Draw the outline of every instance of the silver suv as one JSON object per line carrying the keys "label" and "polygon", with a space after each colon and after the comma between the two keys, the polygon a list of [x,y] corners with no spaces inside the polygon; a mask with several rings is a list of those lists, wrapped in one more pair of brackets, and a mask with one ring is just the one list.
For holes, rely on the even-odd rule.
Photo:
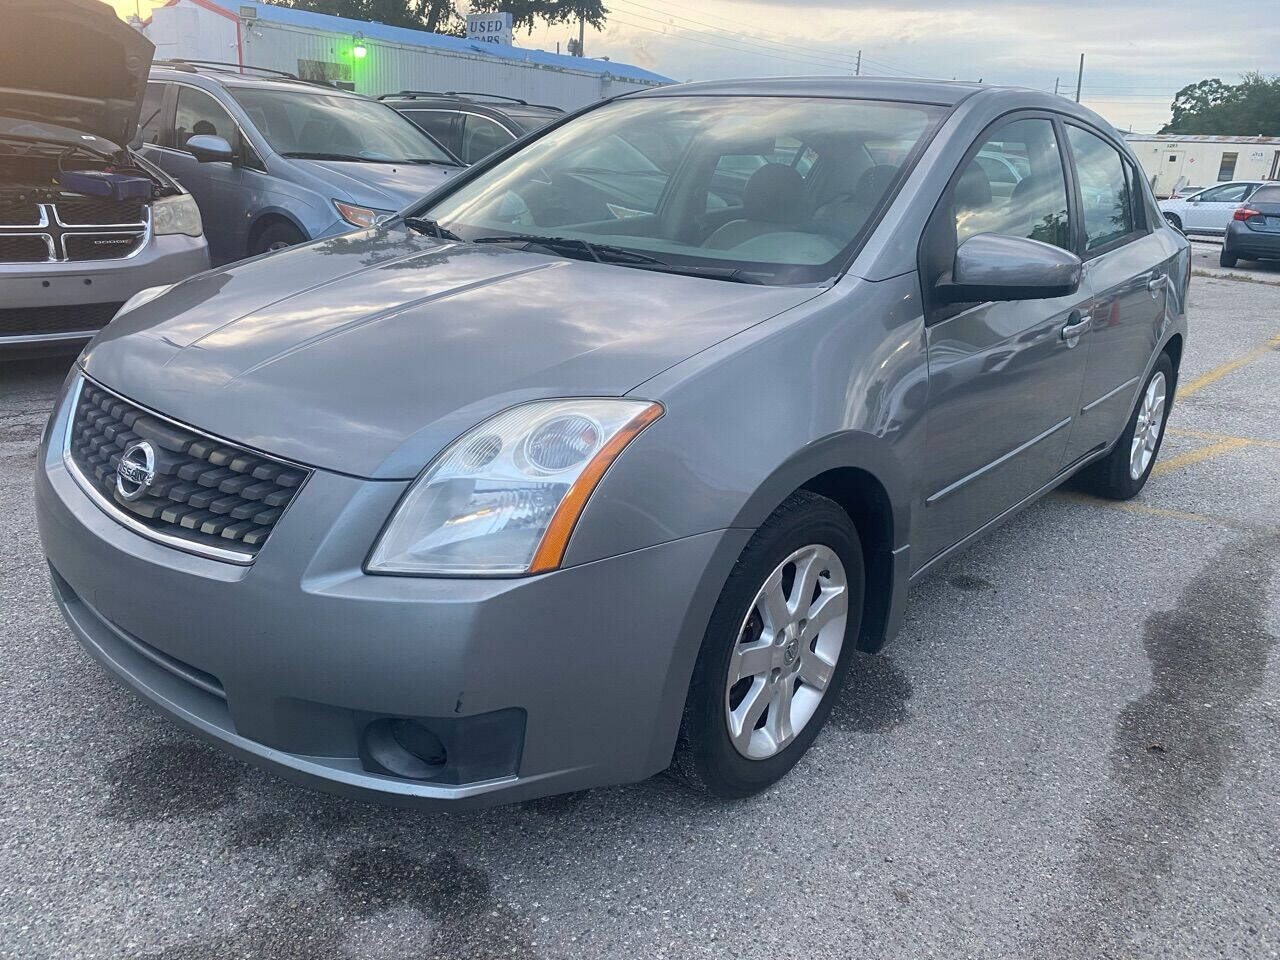
{"label": "silver suv", "polygon": [[0,355],[86,341],[105,325],[125,302],[145,288],[171,284],[208,268],[209,258],[200,215],[194,200],[174,179],[124,146],[137,128],[142,93],[153,51],[152,44],[95,0],[17,0],[19,9],[4,28],[21,34],[13,46],[27,55],[0,62],[0,288]]}

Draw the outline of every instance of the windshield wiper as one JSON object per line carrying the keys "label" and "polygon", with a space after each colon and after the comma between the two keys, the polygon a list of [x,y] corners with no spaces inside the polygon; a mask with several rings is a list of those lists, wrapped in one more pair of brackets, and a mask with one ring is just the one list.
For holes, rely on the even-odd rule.
{"label": "windshield wiper", "polygon": [[472,242],[479,244],[520,243],[528,245],[541,245],[553,250],[582,252],[597,262],[605,263],[658,265],[667,266],[666,262],[655,257],[613,245],[592,243],[580,238],[513,234],[478,238]]}
{"label": "windshield wiper", "polygon": [[336,153],[293,151],[281,153],[281,156],[288,158],[334,161],[369,162],[369,158],[353,155]]}
{"label": "windshield wiper", "polygon": [[[402,162],[424,165],[459,166],[460,163],[444,159],[424,158],[410,158]],[[397,161],[388,161],[392,163]]]}
{"label": "windshield wiper", "polygon": [[417,232],[443,240],[460,241],[463,239],[449,229],[442,227],[436,220],[412,216],[403,218],[405,225]]}
{"label": "windshield wiper", "polygon": [[735,267],[700,266],[673,264],[656,257],[614,245],[592,243],[579,238],[557,237],[545,237],[521,234],[514,234],[479,238],[471,242],[478,244],[519,243],[530,245],[540,245],[554,250],[584,253],[597,262],[607,263],[681,275],[695,276],[732,282],[759,284],[763,282]]}

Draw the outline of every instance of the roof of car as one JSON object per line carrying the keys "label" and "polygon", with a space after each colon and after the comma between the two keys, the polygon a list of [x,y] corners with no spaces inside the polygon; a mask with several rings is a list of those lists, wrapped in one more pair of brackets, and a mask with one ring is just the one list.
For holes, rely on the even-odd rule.
{"label": "roof of car", "polygon": [[633,97],[699,95],[750,95],[846,97],[908,101],[952,106],[971,95],[984,90],[1007,89],[967,81],[943,81],[907,78],[852,77],[844,76],[810,76],[692,82],[641,91],[627,95]]}
{"label": "roof of car", "polygon": [[197,76],[212,80],[223,86],[263,88],[296,91],[300,90],[353,97],[361,99],[371,99],[355,92],[326,84],[301,80],[291,75],[276,71],[251,72],[258,68],[244,67],[249,72],[241,73],[236,66],[217,64],[207,61],[162,60],[154,63],[150,72],[151,79],[181,80]]}
{"label": "roof of car", "polygon": [[505,113],[522,114],[560,114],[564,112],[562,108],[546,104],[532,103],[520,99],[494,94],[463,92],[439,92],[406,90],[379,96],[378,100],[437,104],[442,103],[475,106]]}

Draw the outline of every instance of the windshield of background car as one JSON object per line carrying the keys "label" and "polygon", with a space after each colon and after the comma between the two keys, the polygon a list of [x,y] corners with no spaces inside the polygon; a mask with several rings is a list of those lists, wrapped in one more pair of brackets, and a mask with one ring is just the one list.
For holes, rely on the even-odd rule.
{"label": "windshield of background car", "polygon": [[229,91],[276,153],[291,157],[393,163],[427,162],[454,163],[445,151],[409,121],[384,104],[352,97],[319,93],[238,87]]}
{"label": "windshield of background car", "polygon": [[466,240],[513,235],[560,238],[624,248],[680,269],[763,283],[818,283],[838,273],[947,110],[927,104],[818,98],[691,96],[625,99],[608,104],[547,133],[453,193],[416,212]]}

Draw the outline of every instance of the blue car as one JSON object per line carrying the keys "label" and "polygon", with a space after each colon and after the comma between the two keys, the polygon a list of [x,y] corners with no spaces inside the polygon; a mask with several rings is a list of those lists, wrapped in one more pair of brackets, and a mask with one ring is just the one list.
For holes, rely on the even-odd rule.
{"label": "blue car", "polygon": [[182,183],[195,198],[202,214],[213,262],[225,263],[303,242],[371,226],[425,195],[464,165],[446,148],[388,106],[342,89],[299,81],[290,75],[210,63],[167,61],[151,68],[134,149]]}

